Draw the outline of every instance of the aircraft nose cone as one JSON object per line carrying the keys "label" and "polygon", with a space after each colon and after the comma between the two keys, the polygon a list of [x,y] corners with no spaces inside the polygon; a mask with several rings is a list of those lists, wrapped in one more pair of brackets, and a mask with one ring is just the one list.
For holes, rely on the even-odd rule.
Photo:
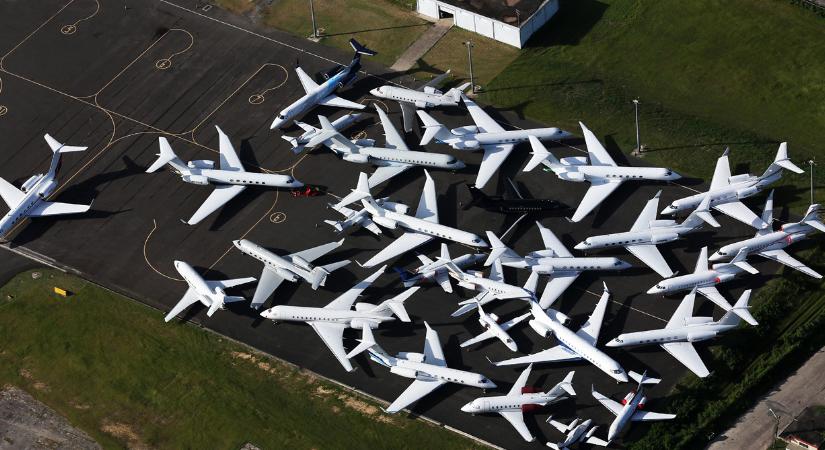
{"label": "aircraft nose cone", "polygon": [[652,287],[645,292],[648,294],[654,294],[658,292],[657,288],[655,286],[653,287]]}
{"label": "aircraft nose cone", "polygon": [[721,255],[717,252],[713,253],[709,258],[708,257],[709,261],[717,261],[721,259]]}
{"label": "aircraft nose cone", "polygon": [[618,345],[618,343],[616,339],[610,341],[605,344],[608,347],[617,347]]}
{"label": "aircraft nose cone", "polygon": [[295,180],[291,183],[291,187],[295,188],[299,188],[304,186],[304,183],[301,182],[297,180]]}
{"label": "aircraft nose cone", "polygon": [[628,378],[626,373],[624,372],[623,372],[616,377],[617,381],[624,383],[628,382]]}
{"label": "aircraft nose cone", "polygon": [[379,89],[377,88],[373,88],[375,89],[370,90],[370,94],[374,96],[379,97],[381,96],[381,93]]}
{"label": "aircraft nose cone", "polygon": [[574,249],[579,250],[585,250],[587,247],[586,243],[587,242],[583,241],[574,246]]}
{"label": "aircraft nose cone", "polygon": [[469,413],[473,411],[473,402],[470,402],[461,407],[461,411],[464,412]]}

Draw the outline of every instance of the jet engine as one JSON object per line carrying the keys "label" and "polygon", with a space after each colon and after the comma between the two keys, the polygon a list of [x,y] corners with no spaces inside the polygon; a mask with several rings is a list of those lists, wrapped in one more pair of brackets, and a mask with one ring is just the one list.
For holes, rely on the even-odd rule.
{"label": "jet engine", "polygon": [[565,314],[560,312],[553,309],[548,309],[544,312],[551,318],[564,325],[568,324],[571,320],[570,317]]}
{"label": "jet engine", "polygon": [[428,108],[434,106],[433,104],[425,101],[419,101],[421,100],[415,102],[416,109],[417,108],[421,109]]}
{"label": "jet engine", "polygon": [[379,203],[384,209],[402,214],[406,214],[409,209],[407,205],[401,203],[388,201],[383,201]]}
{"label": "jet engine", "polygon": [[195,160],[193,161],[189,161],[186,165],[191,169],[214,169],[215,165],[215,162],[211,160]]}
{"label": "jet engine", "polygon": [[747,188],[741,189],[736,192],[737,198],[741,199],[749,197],[754,195],[760,192],[759,188],[755,186]]}
{"label": "jet engine", "polygon": [[698,342],[716,337],[717,333],[710,331],[706,331],[704,332],[692,332],[688,333],[687,338],[688,342]]}
{"label": "jet engine", "polygon": [[564,180],[576,182],[582,182],[586,180],[585,174],[578,172],[565,172],[558,174],[559,178]]}
{"label": "jet engine", "polygon": [[375,216],[371,219],[380,226],[390,229],[395,229],[396,227],[396,221],[393,220],[385,217],[379,216]]}
{"label": "jet engine", "polygon": [[182,177],[184,181],[190,183],[200,185],[208,185],[209,183],[208,179],[206,176],[198,175],[186,175]]}
{"label": "jet engine", "polygon": [[363,302],[359,302],[354,305],[356,311],[368,311],[375,307],[375,305],[369,303]]}
{"label": "jet engine", "polygon": [[302,268],[309,270],[311,270],[311,266],[310,263],[303,258],[297,255],[293,255],[291,258],[292,262],[296,265]]}
{"label": "jet engine", "polygon": [[411,352],[401,352],[397,354],[397,358],[401,359],[405,359],[414,362],[423,363],[425,360],[425,355],[421,353]]}
{"label": "jet engine", "polygon": [[639,403],[637,405],[637,409],[644,409],[646,402],[646,396],[643,396]]}
{"label": "jet engine", "polygon": [[368,139],[359,139],[352,141],[355,145],[357,145],[361,147],[374,147],[375,143],[375,139],[370,139],[366,138]]}
{"label": "jet engine", "polygon": [[751,175],[747,174],[737,174],[739,175],[730,176],[727,181],[731,184],[742,182],[746,181],[751,178]]}
{"label": "jet engine", "polygon": [[418,373],[416,370],[394,366],[390,366],[390,372],[404,377],[411,378],[417,378]]}
{"label": "jet engine", "polygon": [[290,271],[280,267],[275,267],[274,269],[277,274],[281,277],[291,282],[295,282],[298,281],[299,277],[295,274]]}
{"label": "jet engine", "polygon": [[628,404],[632,399],[635,394],[635,392],[631,392],[627,394],[626,395],[623,399],[622,398],[621,404],[624,405]]}
{"label": "jet engine", "polygon": [[684,319],[684,324],[687,325],[697,325],[709,323],[713,321],[713,317],[701,316],[696,316],[688,318]]}
{"label": "jet engine", "polygon": [[675,233],[656,233],[651,236],[651,243],[655,245],[656,244],[671,242],[677,240],[679,237],[679,235]]}
{"label": "jet engine", "polygon": [[551,336],[553,332],[544,325],[535,319],[531,319],[528,323],[531,328],[539,335],[544,338]]}
{"label": "jet engine", "polygon": [[653,220],[649,222],[649,226],[652,228],[658,227],[662,227],[674,225],[676,222],[675,220],[665,219],[659,219],[657,220]]}
{"label": "jet engine", "polygon": [[350,153],[345,155],[341,158],[347,161],[357,163],[369,163],[369,156],[365,154],[361,153]]}
{"label": "jet engine", "polygon": [[727,274],[719,274],[715,280],[716,283],[720,283],[724,282],[729,281],[735,278],[735,274],[725,273]]}
{"label": "jet engine", "polygon": [[45,198],[49,196],[57,187],[57,182],[54,180],[50,180],[38,188],[38,194],[41,198]]}
{"label": "jet engine", "polygon": [[523,404],[521,407],[521,411],[524,412],[533,412],[538,410],[542,407],[541,406],[536,404]]}
{"label": "jet engine", "polygon": [[27,193],[40,179],[42,176],[42,174],[37,174],[39,175],[34,175],[29,178],[22,184],[21,189],[22,191]]}
{"label": "jet engine", "polygon": [[490,313],[489,316],[494,322],[498,322],[499,321],[499,317],[494,313]]}
{"label": "jet engine", "polygon": [[469,126],[465,126],[452,129],[451,132],[453,134],[459,136],[471,134],[474,134],[478,132],[478,127],[476,126],[471,125]]}
{"label": "jet engine", "polygon": [[[361,319],[355,319],[351,321],[351,327],[356,329],[360,329],[362,330],[366,328],[374,329],[378,327],[379,324],[377,322]],[[373,305],[368,305],[371,306]]]}
{"label": "jet engine", "polygon": [[443,91],[441,91],[436,88],[432,86],[426,86],[423,92],[428,94],[437,95],[441,95]]}
{"label": "jet engine", "polygon": [[795,233],[790,235],[785,238],[785,242],[789,245],[795,242],[797,242],[806,239],[807,235],[804,233]]}
{"label": "jet engine", "polygon": [[565,165],[573,165],[571,166],[580,165],[587,165],[588,161],[587,157],[582,157],[577,156],[573,157],[565,157],[560,159],[560,162]]}

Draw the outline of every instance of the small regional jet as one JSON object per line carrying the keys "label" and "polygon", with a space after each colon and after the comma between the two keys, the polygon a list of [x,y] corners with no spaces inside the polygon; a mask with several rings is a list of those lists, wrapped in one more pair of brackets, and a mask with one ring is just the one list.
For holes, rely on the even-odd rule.
{"label": "small regional jet", "polygon": [[449,275],[458,281],[459,286],[479,292],[471,299],[460,302],[460,307],[450,316],[458,317],[474,309],[478,306],[482,306],[495,300],[519,299],[524,300],[535,300],[535,295],[539,274],[533,271],[523,287],[512,285],[505,282],[501,262],[496,259],[492,265],[489,275],[485,277],[478,271],[465,272],[450,262],[446,262]]}
{"label": "small regional jet", "polygon": [[401,277],[404,287],[410,287],[425,281],[435,281],[445,293],[452,293],[453,291],[446,263],[448,261],[452,262],[456,267],[465,268],[474,265],[484,259],[486,255],[479,253],[466,254],[455,258],[451,257],[446,243],[442,243],[440,256],[435,261],[424,255],[420,254],[416,255],[423,265],[410,271],[406,271],[399,268],[395,268]]}
{"label": "small regional jet", "polygon": [[394,357],[389,355],[377,344],[366,350],[373,361],[390,369],[391,373],[405,377],[414,379],[413,383],[384,411],[388,413],[396,413],[429,394],[439,387],[449,383],[453,383],[485,389],[496,388],[496,384],[481,374],[447,367],[444,355],[437,332],[425,321],[426,335],[423,353],[401,352]]}
{"label": "small regional jet", "polygon": [[[344,219],[340,221],[328,220],[323,221],[334,228],[337,233],[341,233],[347,229],[354,226],[361,226],[377,236],[381,235],[382,231],[370,218],[369,212],[365,207],[360,210],[355,210],[334,204],[328,204],[329,207],[343,215]],[[386,209],[402,214],[406,214],[409,209],[407,205],[400,203],[388,201],[388,198],[375,199],[376,203]]]}
{"label": "small regional jet", "polygon": [[[353,304],[364,290],[370,286],[385,270],[384,266],[324,307],[304,307],[284,305],[277,305],[262,312],[261,316],[276,322],[287,321],[305,322],[313,328],[343,367],[349,372],[354,370],[349,359],[375,345],[372,329],[386,322],[395,320],[395,316],[404,322],[411,322],[403,303],[420,288],[416,287],[410,288],[398,295],[377,305],[361,302]],[[347,354],[343,344],[343,333],[347,328],[362,329],[361,343]]]}
{"label": "small regional jet", "polygon": [[780,145],[774,160],[760,177],[749,174],[731,175],[727,148],[717,162],[710,187],[707,192],[696,194],[676,200],[661,211],[662,214],[667,215],[694,208],[701,203],[704,197],[710,197],[710,207],[734,219],[758,229],[768,228],[767,224],[740,201],[757,194],[769,185],[781,179],[783,169],[789,170],[796,173],[805,173],[788,158],[787,143],[783,142]]}
{"label": "small regional jet", "polygon": [[451,89],[444,93],[436,88],[450,73],[450,69],[446,72],[435,77],[419,89],[411,89],[389,85],[385,85],[371,90],[370,93],[376,97],[399,102],[402,113],[405,132],[411,132],[415,121],[415,112],[417,108],[423,109],[441,106],[457,106],[461,99],[461,94],[470,86],[469,82]]}
{"label": "small regional jet", "polygon": [[475,182],[477,188],[482,189],[503,163],[511,152],[516,144],[526,141],[531,136],[536,139],[552,140],[556,141],[572,137],[572,134],[557,128],[520,129],[505,131],[503,127],[486,113],[482,108],[462,94],[461,97],[475,124],[449,130],[424,111],[416,112],[424,124],[424,134],[420,145],[426,145],[433,139],[440,143],[446,144],[457,150],[471,150],[483,149],[484,153]]}
{"label": "small regional jet", "polygon": [[250,306],[254,309],[259,309],[284,280],[296,282],[302,279],[310,283],[313,290],[317,290],[318,286],[324,286],[327,276],[332,272],[349,264],[350,260],[344,260],[321,266],[312,266],[312,262],[344,244],[343,239],[337,242],[333,242],[284,256],[280,256],[257,244],[245,239],[233,241],[234,246],[243,253],[263,262],[264,266],[252,301]]}
{"label": "small regional jet", "polygon": [[656,218],[661,190],[653,198],[649,200],[629,231],[589,237],[575,246],[576,250],[586,251],[596,249],[622,246],[644,263],[664,278],[672,277],[674,273],[658,249],[656,245],[681,239],[682,235],[697,231],[706,223],[714,227],[720,226],[708,211],[709,198],[705,198],[698,208],[691,213],[681,224],[673,220],[657,220]]}
{"label": "small regional jet", "polygon": [[[280,137],[291,144],[293,153],[297,154],[304,150],[307,143],[321,132],[321,129],[299,121],[294,123],[304,130],[304,133],[299,136],[295,137],[283,135]],[[364,117],[362,113],[353,113],[344,115],[333,121],[331,124],[334,129],[339,131],[347,128]],[[362,145],[371,145],[375,142],[370,139],[356,141]]]}
{"label": "small regional jet", "polygon": [[629,422],[671,420],[677,416],[674,414],[665,414],[641,410],[645,407],[646,398],[644,391],[644,384],[657,384],[662,380],[654,378],[648,378],[645,373],[641,375],[632,371],[628,374],[639,383],[637,389],[627,394],[620,404],[592,389],[592,395],[597,400],[607,409],[616,416],[609,429],[607,439],[608,444],[613,441],[616,437],[626,426]]}
{"label": "small regional jet", "polygon": [[459,347],[464,348],[489,339],[496,338],[506,345],[512,351],[518,351],[518,347],[516,343],[507,332],[511,328],[527,319],[531,315],[529,312],[505,322],[499,324],[499,317],[493,313],[486,313],[481,305],[477,303],[477,308],[479,316],[478,321],[485,331],[476,336],[461,343]]}
{"label": "small regional jet", "polygon": [[498,259],[505,266],[523,269],[529,269],[535,273],[551,275],[539,301],[540,306],[545,309],[550,307],[555,301],[575,280],[583,271],[598,270],[605,270],[610,271],[628,269],[631,265],[615,257],[574,257],[552,231],[542,225],[537,220],[536,224],[539,229],[545,249],[531,252],[523,257],[508,247],[492,232],[488,231],[487,235],[492,247],[490,255],[485,263],[486,266]]}
{"label": "small regional jet", "polygon": [[189,287],[182,297],[169,313],[165,316],[164,321],[168,322],[196,302],[200,302],[208,308],[206,316],[211,317],[217,310],[224,309],[226,303],[236,302],[246,300],[241,296],[229,296],[224,293],[226,289],[256,281],[254,277],[241,278],[224,280],[206,280],[200,275],[188,264],[182,261],[174,261],[175,268]]}
{"label": "small regional jet", "polygon": [[[743,248],[747,248],[749,253],[758,255],[775,261],[815,278],[819,279],[823,276],[791,256],[784,249],[793,243],[806,239],[807,235],[817,230],[825,232],[825,225],[820,221],[819,214],[820,205],[814,204],[809,207],[801,221],[793,223],[787,223],[781,226],[780,230],[772,231],[772,227],[757,230],[754,237],[724,246],[708,258],[712,261],[718,261],[726,259],[731,255],[735,255]],[[769,195],[762,218],[766,223],[771,224],[773,215],[773,190]]]}
{"label": "small regional jet", "polygon": [[357,187],[332,208],[337,209],[341,207],[360,200],[375,224],[392,229],[400,227],[407,231],[384,248],[366,262],[360,265],[366,268],[370,268],[401,255],[422,245],[437,237],[474,247],[488,247],[487,243],[475,234],[440,224],[434,182],[425,169],[426,180],[415,216],[411,216],[388,209],[374,200],[370,192],[366,173],[360,173]]}
{"label": "small regional jet", "polygon": [[566,362],[584,360],[588,361],[618,382],[627,382],[627,375],[622,367],[613,359],[596,347],[597,342],[610,294],[605,284],[604,291],[593,312],[583,326],[575,333],[565,326],[571,319],[564,314],[551,308],[545,310],[536,301],[531,301],[531,311],[534,318],[527,323],[540,335],[545,338],[554,335],[559,344],[549,349],[533,354],[493,363],[497,366],[550,362]]}
{"label": "small regional jet", "polygon": [[386,143],[384,147],[377,147],[373,145],[364,146],[345,137],[339,133],[326,117],[318,116],[322,130],[307,143],[308,148],[323,144],[344,160],[351,162],[378,166],[368,180],[369,187],[372,188],[412,168],[417,166],[450,170],[459,170],[465,167],[464,163],[451,155],[447,154],[413,151],[409,149],[404,140],[394,127],[385,112],[376,105],[375,107],[380,119],[386,138]]}
{"label": "small regional jet", "polygon": [[707,247],[702,247],[693,273],[665,279],[661,281],[647,291],[648,294],[658,294],[665,295],[669,293],[695,289],[699,293],[726,311],[732,311],[751,325],[757,325],[756,321],[747,309],[734,309],[714,285],[734,279],[739,272],[745,271],[754,275],[759,272],[746,261],[749,249],[743,246],[729,263],[718,263],[709,268],[708,264]]}
{"label": "small regional jet", "polygon": [[377,53],[363,46],[354,39],[350,39],[349,43],[355,52],[354,56],[348,66],[338,66],[324,74],[325,82],[319,86],[304,70],[297,66],[295,70],[306,94],[280,112],[271,124],[270,129],[274,129],[287,126],[298,116],[318,105],[361,110],[365,108],[365,105],[346,100],[335,95],[335,91],[348,85],[354,81],[361,66],[360,59],[362,55],[373,56]]}
{"label": "small regional jet", "polygon": [[592,423],[592,419],[588,419],[580,423],[580,419],[577,418],[568,425],[553,420],[551,415],[546,421],[562,433],[566,435],[565,440],[557,443],[547,442],[546,445],[555,450],[569,450],[570,447],[578,443],[584,442],[584,443],[606,447],[609,443],[594,436],[598,426],[590,427]]}
{"label": "small regional jet", "polygon": [[92,204],[84,205],[45,201],[49,196],[58,187],[57,176],[61,163],[61,157],[63,153],[84,151],[88,147],[70,146],[62,144],[48,134],[43,136],[53,153],[48,173],[33,175],[24,182],[19,189],[4,179],[0,178],[0,196],[10,209],[0,220],[0,237],[6,236],[15,226],[27,217],[40,217],[83,213],[88,211]]}
{"label": "small regional jet", "polygon": [[664,329],[624,333],[607,343],[607,347],[625,347],[658,344],[680,362],[700,378],[707,377],[710,373],[697,352],[692,343],[711,339],[726,331],[735,328],[739,325],[741,318],[735,311],[740,310],[748,310],[751,290],[745,290],[732,309],[726,312],[719,321],[714,321],[712,317],[694,317],[693,313],[696,291],[695,287],[690,293],[686,295]]}
{"label": "small regional jet", "polygon": [[462,209],[466,210],[474,206],[479,207],[488,211],[506,214],[527,214],[539,212],[566,210],[568,206],[556,200],[550,199],[525,198],[516,187],[512,180],[507,178],[517,198],[505,198],[502,196],[489,196],[479,189],[469,184],[467,186],[471,196],[471,201],[466,204]]}
{"label": "small regional jet", "polygon": [[506,395],[477,398],[463,406],[461,410],[470,414],[498,413],[508,421],[525,441],[532,442],[536,439],[528,429],[524,421],[523,413],[534,411],[542,407],[556,403],[576,394],[571,384],[575,371],[570,371],[564,379],[547,392],[537,391],[532,387],[526,386],[532,367],[531,363],[521,374]]}
{"label": "small regional jet", "polygon": [[668,168],[648,167],[636,167],[618,166],[592,131],[587,128],[583,123],[579,122],[584,136],[588,153],[588,157],[570,157],[558,159],[548,151],[538,139],[531,137],[530,142],[533,150],[532,157],[523,170],[530,171],[541,163],[555,173],[559,179],[576,182],[591,182],[590,186],[570,220],[574,222],[579,222],[596,208],[625,181],[634,180],[672,181],[681,178],[679,174]]}
{"label": "small regional jet", "polygon": [[287,175],[246,172],[228,136],[216,125],[219,138],[219,146],[220,154],[219,169],[215,169],[214,161],[208,160],[196,160],[185,163],[174,153],[166,137],[159,137],[160,152],[157,159],[145,172],[153,173],[168,163],[181,177],[184,182],[193,184],[202,185],[215,184],[215,189],[187,222],[188,225],[195,225],[214,212],[246,189],[247,185],[257,185],[274,187],[293,188],[302,187],[302,183]]}

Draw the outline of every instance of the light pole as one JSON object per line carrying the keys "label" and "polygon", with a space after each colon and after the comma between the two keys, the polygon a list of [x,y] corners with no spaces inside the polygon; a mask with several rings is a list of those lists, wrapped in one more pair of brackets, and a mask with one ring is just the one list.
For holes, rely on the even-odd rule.
{"label": "light pole", "polygon": [[313,32],[312,36],[314,39],[318,39],[316,21],[314,10],[313,0],[309,0],[311,16]]}
{"label": "light pole", "polygon": [[473,67],[472,56],[472,50],[473,44],[471,40],[469,40],[463,43],[467,46],[468,52],[469,72],[471,84],[471,91],[474,95],[476,92],[476,87],[474,79]]}
{"label": "light pole", "polygon": [[812,159],[808,161],[810,168],[810,204],[814,204],[814,186],[813,175],[815,163],[815,161],[812,157]]}
{"label": "light pole", "polygon": [[517,27],[520,28],[520,11],[517,9],[515,9],[515,13],[517,18]]}
{"label": "light pole", "polygon": [[779,432],[779,425],[780,419],[778,415],[771,409],[773,408],[768,408],[768,410],[775,420],[775,430],[774,434],[775,438],[778,438]]}
{"label": "light pole", "polygon": [[639,120],[639,115],[638,111],[639,99],[633,99],[634,106],[635,110],[635,124],[636,136],[637,146],[636,148],[638,153],[640,154],[643,152],[640,141]]}

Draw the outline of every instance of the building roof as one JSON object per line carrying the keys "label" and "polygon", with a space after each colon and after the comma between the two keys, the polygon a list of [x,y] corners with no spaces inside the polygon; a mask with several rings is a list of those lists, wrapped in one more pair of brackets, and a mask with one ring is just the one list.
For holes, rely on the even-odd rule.
{"label": "building roof", "polygon": [[477,14],[515,26],[519,26],[519,21],[523,23],[538,10],[545,0],[440,0],[440,1]]}
{"label": "building roof", "polygon": [[779,436],[784,440],[795,439],[801,440],[817,448],[822,448],[822,444],[825,443],[825,406],[813,406],[807,408],[786,427]]}

